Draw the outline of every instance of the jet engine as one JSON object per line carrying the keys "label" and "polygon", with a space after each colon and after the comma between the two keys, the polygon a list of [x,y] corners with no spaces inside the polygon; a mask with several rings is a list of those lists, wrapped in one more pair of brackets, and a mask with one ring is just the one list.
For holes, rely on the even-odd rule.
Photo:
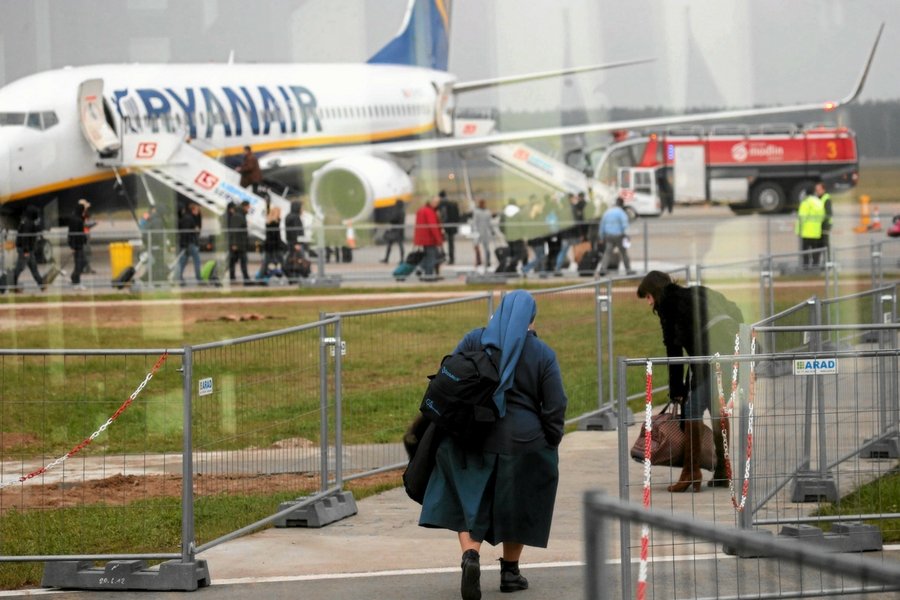
{"label": "jet engine", "polygon": [[408,174],[390,159],[372,155],[358,154],[334,160],[313,173],[310,195],[314,211],[326,225],[350,224],[368,219],[376,208],[393,205],[397,199],[410,200],[413,188],[413,184]]}

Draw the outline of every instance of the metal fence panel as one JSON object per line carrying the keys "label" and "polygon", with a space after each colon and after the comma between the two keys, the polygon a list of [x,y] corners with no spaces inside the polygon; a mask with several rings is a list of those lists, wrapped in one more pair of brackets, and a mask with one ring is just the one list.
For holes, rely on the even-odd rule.
{"label": "metal fence panel", "polygon": [[[196,537],[201,544],[229,531],[246,526],[275,512],[277,503],[313,493],[323,488],[324,458],[329,457],[333,464],[334,452],[329,452],[330,436],[323,434],[323,424],[333,405],[322,406],[324,324],[314,323],[278,332],[193,347],[191,384],[193,485]],[[245,522],[223,524],[216,521],[217,507],[224,502],[246,503]],[[260,504],[258,497],[268,497],[264,504]]]}
{"label": "metal fence panel", "polygon": [[163,555],[180,552],[178,538],[162,542],[152,536],[143,539],[137,532],[157,530],[162,519],[180,520],[182,422],[180,356],[170,354],[137,397],[128,402],[160,357],[157,351],[48,351],[0,350],[0,480],[0,540],[2,560],[34,560],[41,557],[150,554]]}
{"label": "metal fence panel", "polygon": [[353,464],[344,463],[344,479],[355,477],[381,469],[402,466],[408,460],[401,441],[408,425],[418,413],[419,404],[427,383],[427,376],[435,372],[443,356],[451,352],[464,334],[474,328],[484,326],[490,314],[492,296],[483,294],[460,299],[340,314],[342,341],[345,345],[346,355],[342,357],[341,387],[343,436],[345,449],[354,448]]}

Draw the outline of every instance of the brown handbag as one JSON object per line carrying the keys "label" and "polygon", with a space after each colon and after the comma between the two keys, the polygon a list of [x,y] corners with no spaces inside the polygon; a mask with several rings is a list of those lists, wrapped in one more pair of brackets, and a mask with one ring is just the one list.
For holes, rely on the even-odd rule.
{"label": "brown handbag", "polygon": [[[678,467],[683,466],[684,450],[686,442],[686,436],[681,427],[681,419],[678,413],[678,405],[670,401],[659,413],[651,417],[652,428],[651,433],[651,464]],[[708,470],[714,470],[716,460],[712,429],[704,424],[701,431],[701,468]],[[643,462],[645,451],[645,440],[646,426],[642,425],[640,432],[630,451],[631,457],[638,462]],[[673,411],[668,412],[671,406]]]}

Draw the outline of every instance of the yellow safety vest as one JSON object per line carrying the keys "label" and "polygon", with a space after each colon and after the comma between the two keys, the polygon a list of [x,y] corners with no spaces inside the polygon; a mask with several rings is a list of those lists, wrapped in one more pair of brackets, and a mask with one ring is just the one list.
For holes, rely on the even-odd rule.
{"label": "yellow safety vest", "polygon": [[810,195],[805,198],[798,208],[798,218],[795,227],[795,231],[802,239],[821,239],[823,222],[825,221],[826,215],[824,204],[821,199],[814,195]]}

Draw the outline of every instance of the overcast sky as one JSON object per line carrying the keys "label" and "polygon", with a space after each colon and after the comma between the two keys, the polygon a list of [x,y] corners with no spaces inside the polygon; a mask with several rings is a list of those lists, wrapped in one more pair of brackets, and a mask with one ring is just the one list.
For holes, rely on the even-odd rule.
{"label": "overcast sky", "polygon": [[[856,80],[881,21],[887,26],[863,99],[900,99],[900,80],[893,65],[900,52],[900,0],[454,0],[449,69],[463,80],[652,56],[657,62],[614,73],[577,75],[568,81],[523,84],[465,98],[461,105],[482,106],[494,105],[513,110],[623,106],[711,106],[827,100],[844,96]],[[43,69],[100,62],[195,62],[224,61],[233,49],[238,61],[271,62],[362,62],[397,32],[407,0],[29,0],[0,0],[0,84]]]}

